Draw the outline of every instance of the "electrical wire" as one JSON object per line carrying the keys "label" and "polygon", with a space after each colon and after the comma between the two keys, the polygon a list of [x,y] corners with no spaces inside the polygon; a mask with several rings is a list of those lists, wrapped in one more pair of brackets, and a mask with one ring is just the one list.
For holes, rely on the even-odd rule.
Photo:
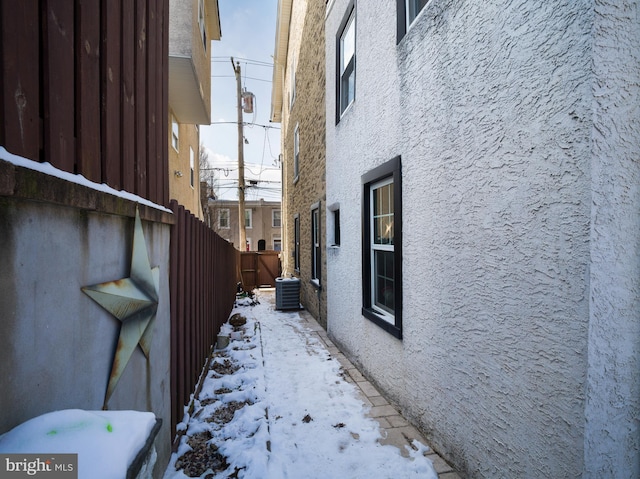
{"label": "electrical wire", "polygon": [[[264,79],[252,77],[246,77],[244,78],[248,79],[270,83],[273,81],[269,79]],[[211,78],[235,78],[235,76],[231,75],[211,75]]]}
{"label": "electrical wire", "polygon": [[[246,58],[234,57],[234,60],[240,61],[246,64],[252,64],[256,66],[268,67],[272,67],[274,66],[273,62],[266,62],[258,60],[248,59]],[[211,56],[211,63],[224,63],[228,62],[228,56]]]}

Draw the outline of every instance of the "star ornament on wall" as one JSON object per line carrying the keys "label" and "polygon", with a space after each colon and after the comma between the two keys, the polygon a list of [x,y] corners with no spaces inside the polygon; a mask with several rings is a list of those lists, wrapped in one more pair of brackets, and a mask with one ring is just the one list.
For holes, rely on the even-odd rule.
{"label": "star ornament on wall", "polygon": [[117,345],[104,401],[103,409],[107,409],[107,404],[118,382],[138,343],[145,355],[149,359],[153,327],[158,306],[159,290],[159,267],[151,268],[139,213],[136,207],[133,246],[130,273],[129,277],[113,281],[82,287],[82,291],[97,303],[121,321],[121,326]]}

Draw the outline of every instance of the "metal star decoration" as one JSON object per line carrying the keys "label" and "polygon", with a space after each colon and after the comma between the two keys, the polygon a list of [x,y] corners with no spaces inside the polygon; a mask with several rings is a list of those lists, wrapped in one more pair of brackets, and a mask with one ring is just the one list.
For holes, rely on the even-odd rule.
{"label": "metal star decoration", "polygon": [[149,357],[153,327],[157,310],[159,293],[159,267],[151,268],[139,213],[136,209],[130,276],[122,279],[83,287],[82,291],[121,321],[120,332],[104,402],[103,409],[107,409],[107,404],[138,343],[147,358]]}

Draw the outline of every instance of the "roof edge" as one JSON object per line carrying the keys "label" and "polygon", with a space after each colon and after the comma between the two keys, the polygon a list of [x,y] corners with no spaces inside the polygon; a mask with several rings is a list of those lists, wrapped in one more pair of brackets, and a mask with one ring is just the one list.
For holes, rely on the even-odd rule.
{"label": "roof edge", "polygon": [[277,19],[274,52],[273,58],[274,64],[272,82],[271,109],[270,116],[270,121],[279,123],[282,119],[283,91],[284,76],[286,69],[286,60],[289,43],[290,25],[292,4],[293,0],[278,0]]}

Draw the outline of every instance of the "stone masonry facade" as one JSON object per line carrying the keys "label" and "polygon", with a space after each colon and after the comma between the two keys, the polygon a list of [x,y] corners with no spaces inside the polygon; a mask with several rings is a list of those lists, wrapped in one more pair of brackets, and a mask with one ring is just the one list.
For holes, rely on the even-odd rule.
{"label": "stone masonry facade", "polygon": [[[284,179],[283,190],[283,275],[293,275],[301,279],[300,298],[302,304],[322,326],[326,328],[326,237],[325,126],[325,95],[323,82],[317,80],[325,77],[324,54],[324,2],[293,2],[291,15],[290,34],[283,94],[282,130],[283,172]],[[319,214],[320,262],[320,284],[312,283],[312,208],[317,208]],[[295,248],[294,217],[299,218],[300,225],[299,252],[299,269],[295,267],[294,254]],[[298,174],[294,175],[294,137],[297,126],[299,137],[299,163]],[[295,95],[292,103],[293,90],[291,75],[295,75]]]}

